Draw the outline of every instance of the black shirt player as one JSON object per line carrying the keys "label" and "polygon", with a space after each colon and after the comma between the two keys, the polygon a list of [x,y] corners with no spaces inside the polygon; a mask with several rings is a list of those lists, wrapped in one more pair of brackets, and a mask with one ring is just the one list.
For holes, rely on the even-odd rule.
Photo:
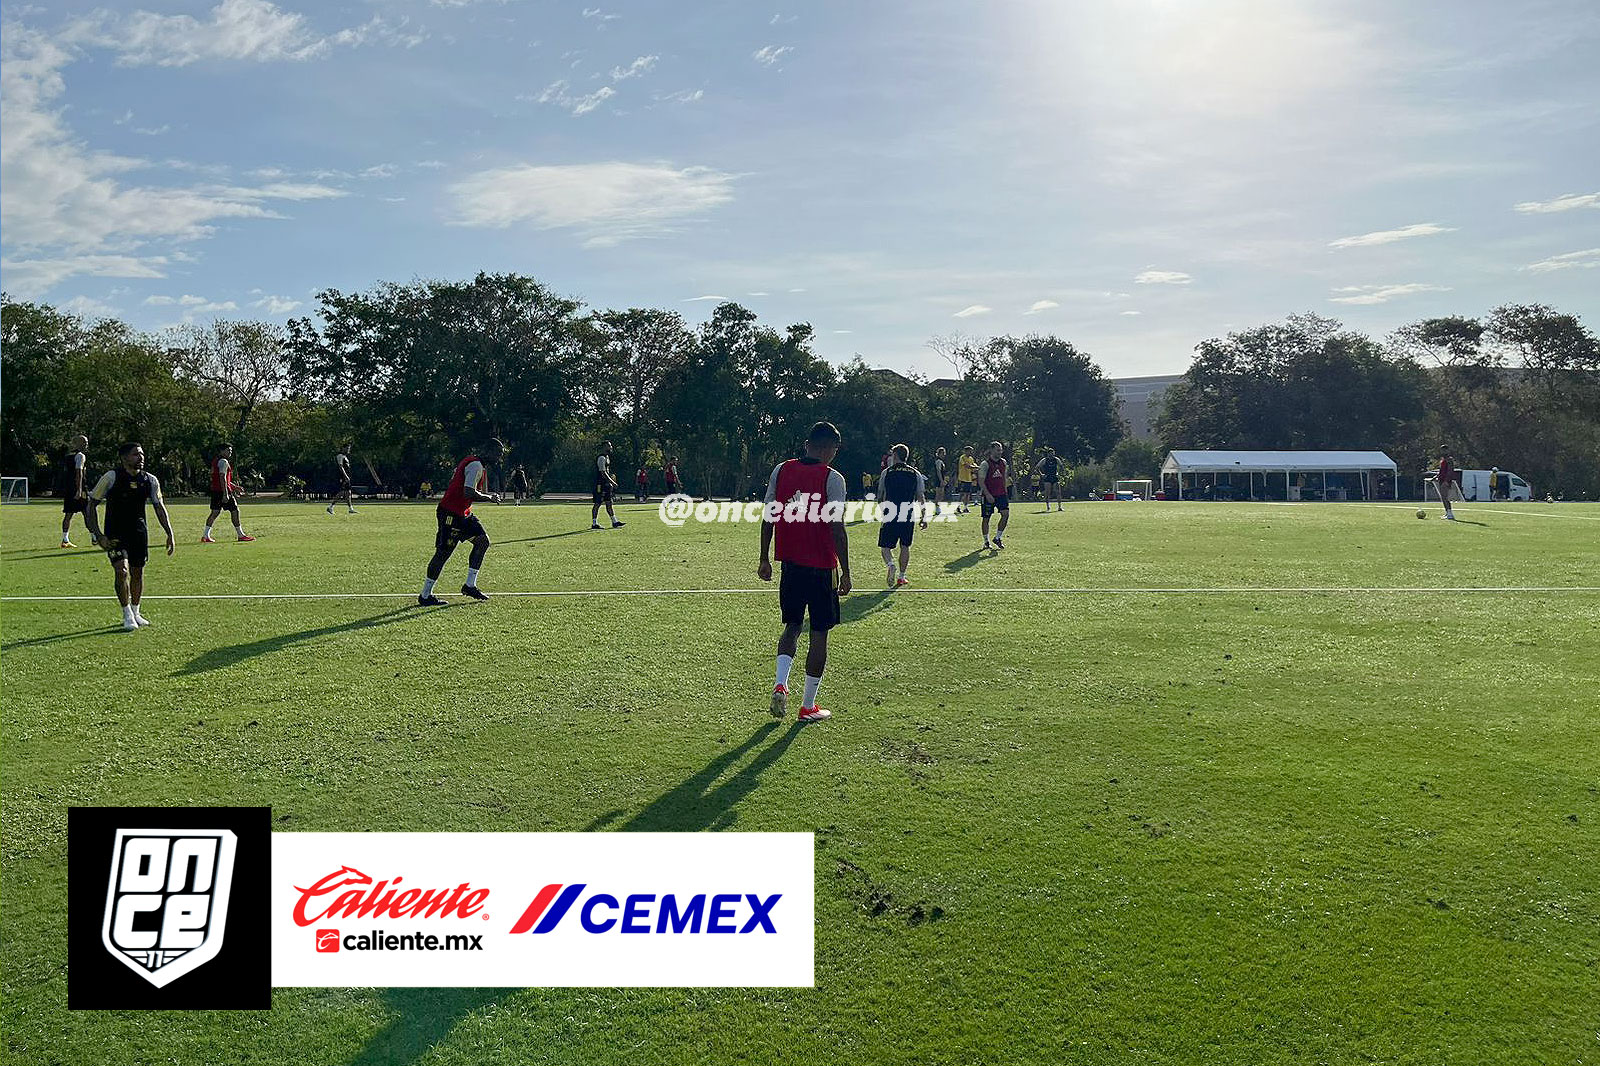
{"label": "black shirt player", "polygon": [[[143,572],[149,553],[145,506],[151,504],[166,535],[166,550],[169,557],[175,550],[175,539],[158,480],[144,468],[146,454],[139,443],[126,443],[119,450],[119,467],[103,475],[90,494],[85,520],[96,541],[107,553],[113,568],[115,591],[123,610],[123,629],[132,631],[149,623],[140,610],[143,588]],[[98,517],[98,506],[103,502],[106,509],[103,529]]]}
{"label": "black shirt player", "polygon": [[[894,512],[883,516],[877,541],[887,570],[887,586],[891,589],[909,584],[905,574],[908,567],[914,531],[910,505],[916,504],[917,520],[923,530],[928,526],[922,508],[926,506],[926,479],[922,473],[908,464],[909,448],[904,444],[897,444],[890,450],[891,463],[880,476],[877,489],[880,508]],[[898,568],[894,558],[894,548],[899,545]]]}

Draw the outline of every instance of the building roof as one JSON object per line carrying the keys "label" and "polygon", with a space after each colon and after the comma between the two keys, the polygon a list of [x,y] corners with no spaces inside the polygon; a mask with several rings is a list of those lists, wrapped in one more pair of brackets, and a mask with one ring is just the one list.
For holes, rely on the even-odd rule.
{"label": "building roof", "polygon": [[1309,471],[1354,471],[1380,469],[1396,470],[1396,462],[1381,451],[1201,450],[1174,450],[1168,454],[1162,466],[1162,473],[1270,472],[1275,473]]}

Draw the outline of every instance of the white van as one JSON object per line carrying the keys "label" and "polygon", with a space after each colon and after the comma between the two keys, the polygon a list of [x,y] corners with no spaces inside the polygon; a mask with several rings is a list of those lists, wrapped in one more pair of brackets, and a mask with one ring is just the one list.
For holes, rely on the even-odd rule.
{"label": "white van", "polygon": [[[1493,499],[1517,501],[1527,501],[1532,499],[1532,490],[1530,485],[1518,475],[1504,470],[1499,471],[1501,481],[1498,493],[1492,497],[1490,487],[1490,470],[1458,470],[1462,500],[1473,502],[1489,502]],[[1431,499],[1438,499],[1436,479],[1430,479],[1426,484],[1426,496]]]}

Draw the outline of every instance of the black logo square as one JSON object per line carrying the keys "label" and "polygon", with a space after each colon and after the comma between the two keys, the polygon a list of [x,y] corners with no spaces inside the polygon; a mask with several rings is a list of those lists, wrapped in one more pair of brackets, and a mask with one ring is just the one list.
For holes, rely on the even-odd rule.
{"label": "black logo square", "polygon": [[68,810],[68,1005],[70,1009],[271,1009],[271,929],[268,910],[271,863],[271,808],[74,808]]}

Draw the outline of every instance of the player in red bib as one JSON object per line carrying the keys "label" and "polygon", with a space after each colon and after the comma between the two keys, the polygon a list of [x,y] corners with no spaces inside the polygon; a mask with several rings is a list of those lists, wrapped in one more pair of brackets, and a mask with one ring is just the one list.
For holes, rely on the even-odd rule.
{"label": "player in red bib", "polygon": [[236,500],[237,485],[233,478],[233,446],[225,442],[218,450],[211,464],[210,477],[211,510],[201,539],[202,543],[215,543],[212,533],[214,523],[223,510],[230,512],[238,542],[250,542],[255,539],[245,533]]}
{"label": "player in red bib", "polygon": [[683,491],[680,482],[678,468],[678,457],[674,455],[670,457],[665,467],[665,494],[670,495],[679,494]]}
{"label": "player in red bib", "polygon": [[788,682],[802,625],[809,611],[811,625],[803,701],[797,720],[805,724],[829,719],[832,713],[815,705],[827,659],[829,630],[840,622],[840,597],[851,589],[847,531],[842,517],[847,487],[843,475],[829,465],[840,447],[841,435],[832,423],[816,422],[807,436],[804,458],[787,460],[773,469],[765,498],[769,515],[774,507],[781,508],[771,521],[765,515],[761,526],[758,577],[771,581],[773,548],[781,567],[779,594],[783,629],[777,648],[777,676],[769,708],[775,717],[784,717],[788,704]]}
{"label": "player in red bib", "polygon": [[447,602],[433,595],[434,587],[445,565],[460,541],[469,540],[472,544],[466,583],[460,588],[463,595],[480,600],[489,598],[476,586],[480,569],[491,542],[479,519],[472,514],[472,503],[481,501],[500,503],[500,494],[487,492],[488,464],[499,462],[505,453],[504,443],[491,437],[481,455],[469,454],[458,463],[436,511],[437,524],[436,549],[427,569],[427,576],[418,599],[420,606],[438,606]]}
{"label": "player in red bib", "polygon": [[1444,519],[1455,521],[1452,507],[1452,493],[1457,490],[1457,480],[1459,475],[1454,466],[1452,456],[1447,448],[1441,448],[1437,476],[1437,485],[1444,508]]}
{"label": "player in red bib", "polygon": [[983,498],[981,506],[982,530],[985,549],[992,547],[989,533],[992,514],[998,510],[1000,514],[999,524],[994,536],[992,545],[993,549],[1003,549],[1003,536],[1009,522],[1008,463],[1003,457],[1003,446],[998,440],[990,443],[986,457],[979,465],[977,475]]}

